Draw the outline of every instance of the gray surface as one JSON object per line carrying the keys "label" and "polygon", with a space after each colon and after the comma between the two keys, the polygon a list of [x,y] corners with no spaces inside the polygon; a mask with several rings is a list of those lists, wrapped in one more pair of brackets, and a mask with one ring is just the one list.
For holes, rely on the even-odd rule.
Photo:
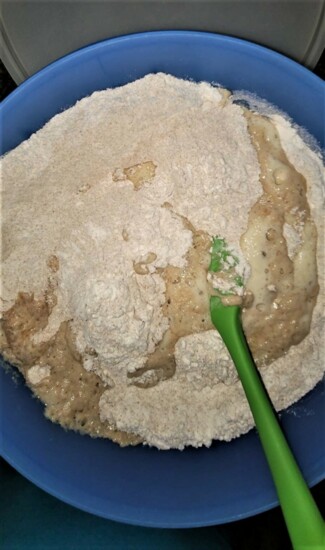
{"label": "gray surface", "polygon": [[325,46],[325,0],[189,0],[181,2],[170,0],[147,0],[140,2],[136,0],[100,1],[67,0],[63,1],[26,1],[1,1],[2,59],[17,84],[49,63],[62,56],[81,47],[103,39],[124,34],[149,30],[176,29],[203,30],[240,37],[267,46],[292,58],[311,68],[315,66]]}

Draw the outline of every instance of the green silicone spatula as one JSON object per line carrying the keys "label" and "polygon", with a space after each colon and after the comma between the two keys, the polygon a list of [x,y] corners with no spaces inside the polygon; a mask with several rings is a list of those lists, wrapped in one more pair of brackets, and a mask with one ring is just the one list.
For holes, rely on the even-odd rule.
{"label": "green silicone spatula", "polygon": [[[241,325],[241,311],[239,306],[223,305],[220,296],[211,296],[210,301],[210,309],[212,322],[220,334],[234,362],[252,412],[266,458],[269,465],[285,520],[294,550],[325,550],[325,524],[285,438],[269,398],[250,353]],[[229,253],[219,246],[219,252],[212,257],[210,270],[217,271],[220,266],[218,259],[222,259],[219,253],[224,255]]]}

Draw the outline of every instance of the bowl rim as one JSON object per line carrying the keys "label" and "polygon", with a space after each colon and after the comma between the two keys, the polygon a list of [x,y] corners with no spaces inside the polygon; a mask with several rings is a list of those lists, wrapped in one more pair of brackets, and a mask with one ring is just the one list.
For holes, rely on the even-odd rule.
{"label": "bowl rim", "polygon": [[161,37],[167,36],[174,37],[182,36],[191,38],[200,37],[220,38],[226,43],[230,44],[235,43],[239,44],[242,43],[247,48],[253,51],[257,49],[273,59],[284,61],[288,64],[293,66],[296,70],[301,71],[301,75],[306,75],[325,87],[325,83],[319,76],[314,74],[311,70],[292,59],[266,46],[260,45],[251,41],[228,35],[206,31],[184,30],[176,30],[160,30],[139,32],[122,35],[101,40],[81,47],[60,57],[39,70],[32,75],[28,77],[20,84],[1,102],[0,107],[5,106],[10,99],[23,92],[31,84],[56,69],[58,64],[64,65],[72,57],[76,58],[83,54],[85,50],[90,51],[104,47],[109,43],[121,43],[141,39],[150,39],[154,36]]}

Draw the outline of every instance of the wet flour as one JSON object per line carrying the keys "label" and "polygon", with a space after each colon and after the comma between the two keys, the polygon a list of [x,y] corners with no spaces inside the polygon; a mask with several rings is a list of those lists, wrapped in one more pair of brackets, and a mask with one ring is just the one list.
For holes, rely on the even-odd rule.
{"label": "wet flour", "polygon": [[[260,168],[241,108],[226,100],[223,93],[205,83],[197,84],[182,81],[166,75],[151,75],[126,87],[95,93],[53,119],[41,130],[2,160],[3,183],[2,308],[5,313],[14,304],[18,291],[33,293],[36,299],[42,296],[50,284],[56,299],[47,324],[32,337],[35,345],[51,340],[64,322],[69,321],[84,369],[97,374],[106,386],[98,402],[101,420],[120,430],[138,435],[145,441],[160,448],[182,448],[186,445],[210,445],[212,438],[229,440],[251,428],[253,421],[234,367],[216,330],[209,330],[179,338],[175,348],[176,371],[173,377],[146,388],[136,386],[130,374],[142,369],[170,325],[161,306],[165,304],[166,284],[161,274],[168,265],[184,269],[187,254],[193,243],[193,232],[183,223],[185,217],[196,230],[224,237],[241,260],[242,274],[247,280],[250,270],[241,252],[239,242],[247,226],[249,210],[263,192],[259,180]],[[316,306],[311,333],[299,346],[293,346],[286,355],[260,370],[276,407],[283,408],[311,389],[322,376],[323,368],[319,347],[321,326],[320,306]],[[308,198],[320,229],[319,207],[322,196],[323,171],[317,155],[306,147],[293,128],[278,116],[274,120],[289,159],[309,182]],[[31,367],[30,383],[50,377],[50,370],[36,364]],[[320,230],[318,257],[322,261],[322,234]],[[323,293],[323,278],[319,268],[319,282]],[[51,268],[51,257],[57,266]]]}

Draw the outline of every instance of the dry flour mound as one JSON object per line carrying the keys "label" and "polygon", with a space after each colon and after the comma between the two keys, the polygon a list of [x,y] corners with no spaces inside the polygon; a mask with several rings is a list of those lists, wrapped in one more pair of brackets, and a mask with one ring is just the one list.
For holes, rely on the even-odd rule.
{"label": "dry flour mound", "polygon": [[[225,100],[224,93],[205,83],[196,84],[158,73],[123,87],[95,93],[54,118],[42,129],[2,159],[3,189],[2,309],[5,313],[15,302],[18,291],[33,293],[36,300],[41,297],[52,281],[56,299],[47,324],[32,337],[35,345],[51,340],[63,322],[69,321],[85,370],[95,372],[107,386],[99,401],[100,419],[120,430],[139,435],[148,443],[163,449],[207,445],[214,439],[229,440],[252,428],[253,420],[233,365],[217,332],[212,330],[179,338],[175,349],[176,371],[173,377],[145,389],[134,385],[128,375],[142,368],[168,328],[168,320],[162,311],[166,288],[160,271],[168,266],[185,267],[187,253],[193,242],[193,233],[184,223],[184,217],[198,230],[224,237],[240,259],[243,278],[247,278],[249,271],[238,242],[247,225],[249,210],[262,193],[259,177],[260,169],[241,107]],[[311,334],[298,346],[292,347],[287,355],[261,371],[276,407],[283,408],[311,389],[322,376],[323,368],[320,349],[321,309],[315,311]],[[273,118],[289,159],[307,179],[309,200],[320,228],[319,204],[323,196],[324,171],[317,154],[307,148],[294,130],[280,115]],[[57,258],[59,267],[54,276],[47,259]],[[318,256],[323,259],[321,229]],[[320,278],[322,292],[325,282]]]}

